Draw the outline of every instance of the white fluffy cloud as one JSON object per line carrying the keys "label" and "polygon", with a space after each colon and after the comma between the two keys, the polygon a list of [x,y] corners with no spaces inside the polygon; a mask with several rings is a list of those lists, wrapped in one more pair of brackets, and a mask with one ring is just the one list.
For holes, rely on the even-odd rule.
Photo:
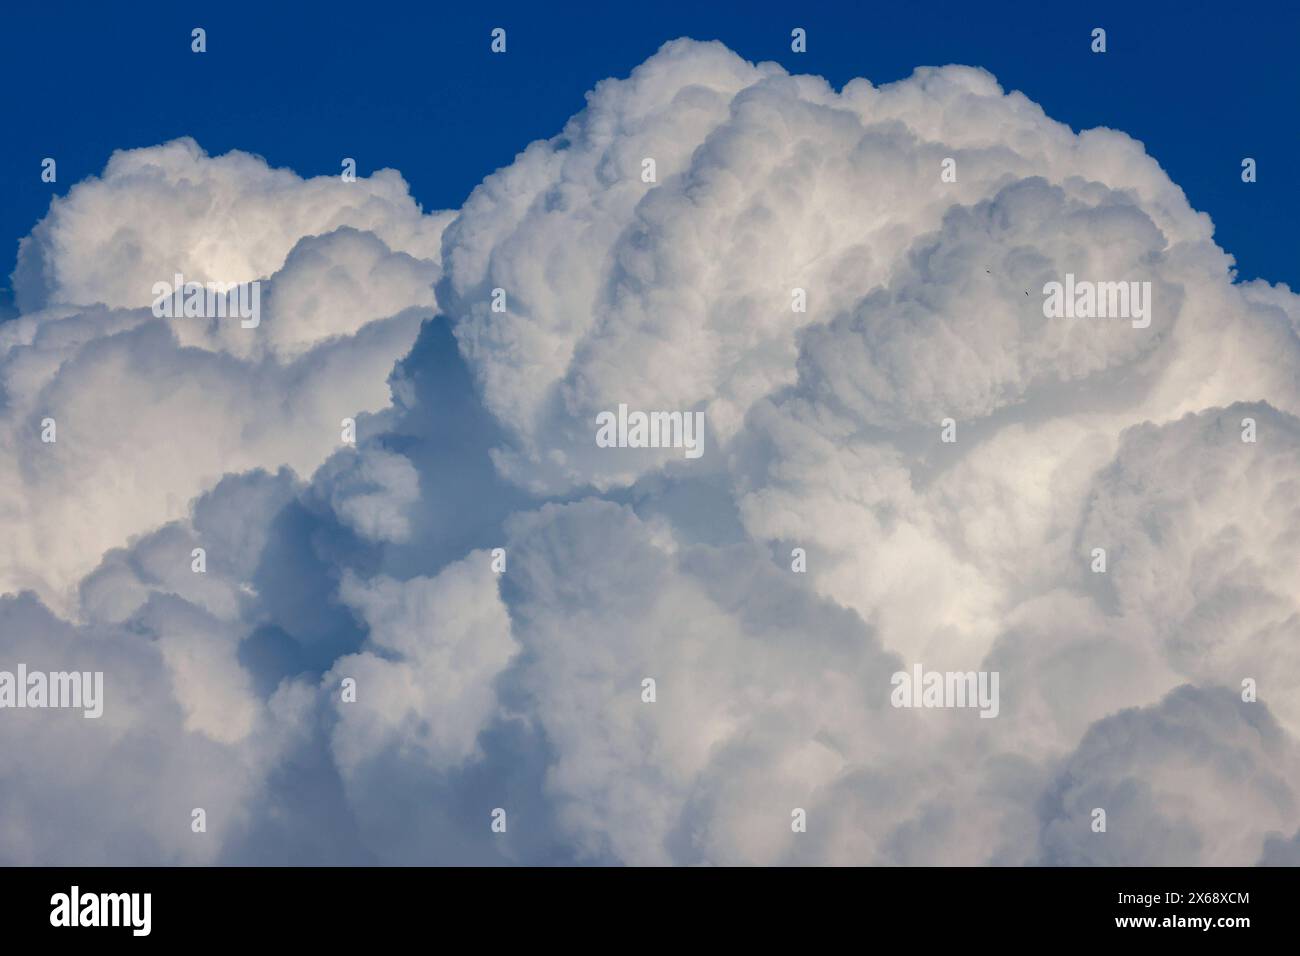
{"label": "white fluffy cloud", "polygon": [[[385,409],[390,399],[386,375],[414,341],[421,321],[437,311],[433,287],[439,275],[438,239],[449,215],[422,216],[398,175],[387,170],[349,184],[331,176],[306,181],[244,153],[209,158],[190,140],[114,155],[103,177],[80,184],[58,201],[25,244],[16,279],[20,301],[37,305],[0,328],[0,380],[7,412],[0,434],[0,512],[11,532],[0,547],[0,589],[32,588],[54,605],[66,609],[77,582],[108,550],[185,513],[189,500],[230,472],[287,466],[306,477],[341,444],[342,420]],[[197,282],[263,281],[260,325],[245,329],[238,319],[153,318],[151,287],[178,274]],[[54,420],[56,442],[42,442],[43,421]]]}
{"label": "white fluffy cloud", "polygon": [[[858,617],[816,596],[751,546],[682,548],[663,524],[641,522],[629,509],[591,499],[518,517],[511,522],[512,581],[520,593],[512,606],[527,653],[521,678],[536,703],[536,715],[560,753],[547,782],[564,806],[562,819],[590,853],[605,851],[628,863],[659,865],[687,861],[770,862],[791,849],[790,813],[855,765],[871,761],[914,734],[887,704],[889,676],[898,666]],[[655,702],[643,701],[644,680],[654,680]]]}
{"label": "white fluffy cloud", "polygon": [[[8,807],[0,831],[0,857],[12,865],[119,865],[215,863],[229,840],[257,814],[259,789],[266,774],[284,758],[297,723],[289,718],[296,689],[288,684],[273,701],[263,703],[253,696],[234,657],[236,644],[230,631],[178,600],[165,598],[145,608],[129,629],[110,626],[78,628],[54,617],[30,595],[0,598],[0,627],[6,671],[20,661],[33,670],[103,672],[103,715],[87,720],[80,710],[5,710],[0,726],[0,744],[7,755],[0,776]],[[191,830],[194,809],[206,812],[206,832]]]}
{"label": "white fluffy cloud", "polygon": [[[730,440],[755,402],[794,381],[804,362],[850,381],[818,383],[884,426],[945,407],[951,415],[982,415],[1018,399],[1034,385],[1074,381],[1151,353],[1177,323],[1180,289],[1160,287],[1160,322],[1146,335],[1041,322],[1041,285],[1065,273],[1150,277],[1168,248],[1209,244],[1209,225],[1132,139],[1103,129],[1076,136],[1017,93],[1005,96],[989,74],[963,67],[921,71],[910,80],[878,89],[859,79],[837,94],[820,80],[747,65],[717,45],[670,44],[625,81],[602,83],[559,138],[530,146],[512,166],[486,179],[447,232],[444,300],[489,406],[516,433],[510,473],[537,487],[629,482],[641,471],[592,452],[592,419],[623,400],[635,408],[706,409],[712,442]],[[658,184],[641,183],[642,158],[656,159]],[[489,309],[493,288],[507,291],[507,314]],[[941,162],[956,159],[957,182],[940,181]],[[794,288],[807,292],[807,313],[792,311]],[[1223,258],[1211,264],[1226,278]]]}
{"label": "white fluffy cloud", "polygon": [[[821,80],[746,62],[719,44],[674,41],[624,79],[601,82],[564,130],[485,179],[458,213],[424,215],[391,170],[350,184],[272,169],[248,154],[208,157],[188,140],[116,155],[102,177],[73,188],[24,243],[16,286],[23,315],[0,326],[0,489],[0,589],[38,592],[3,602],[5,657],[56,648],[56,658],[102,660],[115,688],[142,688],[106,725],[123,755],[159,720],[167,731],[149,765],[59,761],[100,744],[66,721],[15,770],[23,830],[0,830],[0,857],[29,863],[78,857],[52,834],[97,778],[130,808],[77,828],[83,860],[107,859],[124,836],[145,860],[331,859],[369,862],[884,863],[1250,863],[1291,859],[1300,822],[1297,491],[1300,466],[1300,299],[1284,286],[1238,282],[1208,220],[1130,136],[1104,128],[1076,134],[978,68],[925,69],[884,88],[856,79],[837,93]],[[177,271],[199,281],[266,280],[262,326],[152,318],[148,289]],[[891,674],[914,665],[1000,672],[1000,713],[891,708]],[[618,407],[705,412],[704,456],[596,447],[595,415]],[[1152,320],[1044,318],[1043,285],[1064,279],[1150,282]],[[202,844],[156,828],[200,803],[217,806],[223,827]],[[488,811],[509,810],[510,833],[487,837]],[[357,447],[340,447],[341,418],[360,417]],[[58,420],[58,443],[40,443],[41,418]],[[136,770],[165,785],[142,801]],[[1091,832],[1093,808],[1108,810],[1108,834]],[[808,833],[791,832],[792,809],[807,811]],[[207,572],[190,570],[193,548],[207,550]],[[341,700],[342,678],[357,680],[356,703]]]}
{"label": "white fluffy cloud", "polygon": [[[493,681],[517,650],[509,617],[497,594],[497,580],[486,552],[474,552],[431,579],[418,577],[403,581],[380,577],[364,583],[349,575],[342,580],[340,597],[365,620],[370,637],[366,651],[340,658],[322,684],[340,717],[332,738],[341,773],[350,778],[367,757],[394,746],[410,759],[423,758],[438,766],[460,763],[477,753],[477,736],[497,709]],[[354,701],[344,702],[341,686],[350,677],[358,689]]]}
{"label": "white fluffy cloud", "polygon": [[78,184],[64,197],[54,200],[48,215],[21,244],[14,294],[25,313],[55,305],[100,305],[123,309],[147,306],[153,301],[152,285],[179,272],[192,281],[240,283],[271,276],[283,268],[290,253],[303,237],[329,234],[345,226],[373,233],[393,250],[436,262],[445,216],[424,217],[399,174],[389,169],[345,183],[339,175],[303,180],[290,170],[270,168],[259,156],[237,151],[211,158],[190,138],[155,147],[114,152],[101,176]]}
{"label": "white fluffy cloud", "polygon": [[[1292,826],[1300,809],[1300,771],[1294,738],[1281,731],[1263,708],[1243,702],[1232,690],[1204,690],[1187,686],[1173,692],[1157,706],[1142,710],[1124,710],[1095,724],[1066,761],[1057,780],[1046,792],[1041,850],[1046,862],[1073,865],[1242,865],[1256,862],[1270,833]],[[1090,825],[1096,808],[1106,809],[1106,833],[1093,833]]]}

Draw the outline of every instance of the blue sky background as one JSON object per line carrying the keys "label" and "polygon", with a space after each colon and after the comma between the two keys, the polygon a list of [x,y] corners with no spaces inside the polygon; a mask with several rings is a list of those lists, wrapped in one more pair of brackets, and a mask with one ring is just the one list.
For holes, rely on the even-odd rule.
{"label": "blue sky background", "polygon": [[[356,156],[361,174],[386,166],[400,170],[425,208],[458,208],[474,186],[535,138],[552,136],[583,103],[583,93],[605,76],[624,76],[671,37],[717,38],[748,59],[774,59],[793,71],[822,74],[838,87],[857,75],[882,84],[908,75],[917,65],[981,65],[1077,130],[1106,124],[1139,138],[1196,207],[1212,215],[1219,244],[1237,257],[1241,278],[1262,277],[1300,287],[1300,194],[1292,167],[1300,142],[1295,110],[1300,96],[1300,15],[1295,4],[1155,3],[682,3],[657,1],[639,4],[244,4],[23,4],[7,12],[0,37],[7,147],[0,152],[0,271],[6,276],[0,306],[7,306],[17,243],[46,211],[50,196],[101,170],[113,149],[146,146],[190,134],[211,154],[239,147],[304,175],[337,174],[342,156]],[[509,31],[509,55],[489,54],[489,31],[499,24]],[[796,24],[809,30],[809,53],[792,54],[788,33]],[[208,30],[209,53],[192,55],[188,31],[198,24]],[[1110,50],[1102,57],[1089,52],[1092,27],[1105,26]],[[1244,155],[1259,162],[1259,182],[1247,187],[1239,178]],[[40,182],[40,161],[47,155],[58,160],[58,184]]]}

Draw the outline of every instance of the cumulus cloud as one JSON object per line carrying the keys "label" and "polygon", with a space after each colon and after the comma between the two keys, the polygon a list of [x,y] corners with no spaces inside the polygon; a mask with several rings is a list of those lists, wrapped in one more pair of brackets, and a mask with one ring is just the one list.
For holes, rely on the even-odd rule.
{"label": "cumulus cloud", "polygon": [[[447,214],[422,215],[397,174],[387,171],[346,184],[333,176],[304,181],[242,152],[211,158],[189,140],[114,155],[103,177],[73,186],[25,242],[16,279],[20,301],[35,306],[0,328],[0,380],[7,412],[0,434],[0,512],[13,531],[0,548],[0,588],[33,588],[54,606],[67,610],[75,586],[108,549],[184,515],[189,500],[231,472],[287,466],[305,478],[342,443],[342,420],[380,411],[391,402],[386,375],[414,342],[420,323],[437,309],[432,287],[439,274],[438,242]],[[150,307],[154,282],[171,282],[175,273],[195,282],[265,282],[261,323],[252,329],[230,318],[156,318]],[[54,421],[53,442],[43,440],[46,420]]]}
{"label": "cumulus cloud", "polygon": [[[802,364],[844,361],[844,374],[874,402],[871,420],[932,412],[941,403],[953,414],[982,415],[1017,398],[1032,384],[1075,380],[1151,352],[1178,320],[1178,289],[1161,289],[1161,321],[1147,336],[1043,323],[1038,288],[1067,269],[1119,278],[1150,271],[1167,246],[1208,244],[1209,224],[1127,136],[1102,130],[1076,137],[1018,94],[1005,95],[986,72],[961,68],[921,71],[909,81],[878,89],[859,79],[837,94],[817,78],[788,76],[769,64],[752,69],[717,46],[670,45],[625,81],[601,85],[559,138],[530,146],[514,165],[485,180],[448,231],[443,298],[491,409],[516,432],[519,480],[540,486],[627,483],[637,474],[591,451],[591,418],[621,400],[640,408],[705,408],[713,440],[731,439],[756,401],[795,381]],[[656,159],[658,184],[641,183],[641,158]],[[491,312],[491,289],[507,290],[508,313]],[[957,160],[957,183],[940,181],[941,161]],[[808,295],[807,312],[792,310],[796,287]]]}
{"label": "cumulus cloud", "polygon": [[[340,716],[333,743],[341,771],[350,777],[368,756],[389,746],[399,747],[409,758],[420,754],[437,766],[462,762],[476,753],[478,735],[497,707],[492,683],[516,651],[509,616],[496,594],[497,582],[486,553],[475,552],[433,577],[399,581],[382,577],[363,582],[349,575],[341,582],[340,598],[364,618],[370,635],[366,651],[338,659],[324,683]],[[350,677],[361,689],[355,701],[344,701],[341,683]]]}
{"label": "cumulus cloud", "polygon": [[[1237,865],[1254,861],[1270,831],[1294,822],[1298,808],[1296,752],[1294,738],[1282,732],[1265,709],[1241,701],[1234,692],[1184,686],[1150,709],[1122,711],[1095,724],[1066,761],[1057,780],[1044,792],[1042,846],[1046,862],[1076,865]],[[1095,834],[1090,826],[1095,808],[1106,809],[1106,832]]]}
{"label": "cumulus cloud", "polygon": [[[5,710],[0,733],[7,758],[0,773],[8,807],[0,831],[0,857],[12,865],[119,865],[212,863],[220,858],[224,843],[256,813],[259,779],[283,757],[288,722],[268,720],[268,709],[253,698],[233,657],[235,646],[231,634],[175,601],[159,601],[141,614],[136,628],[74,626],[55,617],[30,595],[0,598],[0,625],[7,671],[21,661],[33,670],[103,672],[103,716],[86,720],[80,710]],[[191,829],[194,809],[206,811],[206,832]]]}
{"label": "cumulus cloud", "polygon": [[114,152],[101,176],[84,181],[53,202],[47,216],[21,244],[14,290],[19,305],[25,313],[58,304],[138,308],[152,303],[152,285],[178,272],[195,281],[240,283],[270,276],[284,268],[286,258],[303,237],[326,235],[346,226],[376,234],[389,248],[435,262],[445,216],[424,217],[398,172],[383,170],[349,183],[334,175],[303,180],[290,170],[271,168],[259,157],[239,150],[211,158],[193,139],[183,138],[161,146]]}
{"label": "cumulus cloud", "polygon": [[[1297,686],[1300,301],[1286,286],[1238,282],[1209,222],[1132,137],[1106,128],[1075,133],[979,68],[925,68],[887,87],[856,79],[842,88],[741,59],[719,44],[673,41],[623,79],[604,80],[562,130],[486,178],[457,213],[423,213],[395,172],[304,180],[243,152],[210,158],[189,140],[114,155],[103,175],[72,188],[24,242],[15,286],[23,314],[0,325],[0,516],[12,530],[0,552],[2,600],[4,658],[103,668],[111,694],[103,723],[28,711],[20,730],[48,735],[0,773],[16,795],[0,858],[21,862],[130,861],[730,864],[1286,864],[1300,829]],[[154,318],[148,290],[177,271],[196,281],[264,281],[262,324]],[[595,415],[619,407],[705,414],[704,453],[597,446]],[[891,707],[894,673],[913,670],[998,672],[999,711]],[[1148,318],[1045,316],[1044,289],[1066,279],[1149,284]],[[95,786],[116,796],[116,811],[77,819]],[[201,837],[188,829],[190,808],[207,805],[215,824]],[[508,811],[508,831],[490,831],[492,809]],[[58,442],[40,441],[45,417],[58,422]]]}
{"label": "cumulus cloud", "polygon": [[[892,731],[884,689],[895,664],[858,617],[816,597],[752,546],[681,548],[661,522],[641,522],[631,510],[589,499],[520,516],[510,523],[512,608],[527,655],[520,678],[536,703],[536,716],[560,753],[547,781],[564,808],[562,820],[592,855],[604,851],[628,863],[661,864],[690,860],[771,861],[790,844],[789,811],[865,756],[881,750],[880,733]],[[655,704],[642,701],[645,679],[655,681]],[[738,772],[765,785],[748,788]]]}

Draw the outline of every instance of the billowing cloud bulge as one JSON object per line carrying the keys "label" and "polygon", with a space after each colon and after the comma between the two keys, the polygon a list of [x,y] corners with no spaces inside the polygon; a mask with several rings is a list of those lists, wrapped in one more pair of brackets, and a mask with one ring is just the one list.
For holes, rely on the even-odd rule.
{"label": "billowing cloud bulge", "polygon": [[[1300,299],[1282,284],[1240,283],[1208,220],[1130,136],[1104,128],[1075,133],[978,68],[927,68],[886,87],[855,79],[838,92],[819,79],[744,61],[718,43],[669,42],[627,79],[601,81],[566,127],[485,179],[458,212],[423,212],[397,173],[305,179],[241,152],[211,158],[189,139],[115,154],[101,176],[74,186],[23,241],[13,284],[22,314],[0,326],[0,668],[104,671],[104,717],[54,710],[0,711],[0,863],[996,863],[1251,864],[1285,859],[1300,836]],[[920,663],[928,671],[998,671],[999,711],[891,707],[891,675]],[[260,282],[262,322],[153,316],[151,287],[178,273],[195,282]],[[619,408],[704,413],[703,452],[597,447],[596,416]],[[1044,316],[1044,285],[1066,278],[1148,284],[1147,320]]]}

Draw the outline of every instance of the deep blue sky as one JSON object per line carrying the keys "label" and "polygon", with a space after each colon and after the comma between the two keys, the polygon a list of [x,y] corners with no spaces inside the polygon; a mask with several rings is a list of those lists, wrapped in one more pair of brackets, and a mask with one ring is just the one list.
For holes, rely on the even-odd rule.
{"label": "deep blue sky", "polygon": [[[0,153],[0,308],[5,304],[18,241],[44,213],[51,195],[102,169],[111,151],[191,135],[211,154],[242,148],[305,175],[338,173],[342,156],[355,156],[362,174],[387,165],[401,171],[425,209],[458,207],[475,184],[534,139],[556,134],[596,80],[627,73],[671,37],[718,38],[749,60],[774,59],[795,71],[822,74],[838,87],[856,75],[880,84],[906,76],[918,65],[969,64],[988,68],[1007,89],[1019,89],[1075,130],[1105,124],[1137,137],[1216,226],[1217,241],[1237,258],[1242,279],[1260,276],[1300,288],[1300,191],[1292,164],[1299,152],[1300,14],[1293,3],[1051,3],[1047,2],[943,3],[613,2],[594,4],[195,3],[21,4],[6,11],[0,33],[6,146]],[[507,56],[489,54],[489,31],[500,24],[510,32]],[[788,33],[796,25],[809,32],[809,53],[791,54]],[[1094,25],[1107,28],[1109,53],[1092,55],[1088,37]],[[201,57],[189,51],[191,27],[208,30],[209,52]],[[47,155],[58,160],[57,186],[40,183],[40,160]],[[1260,182],[1241,184],[1240,160],[1256,157]]]}

